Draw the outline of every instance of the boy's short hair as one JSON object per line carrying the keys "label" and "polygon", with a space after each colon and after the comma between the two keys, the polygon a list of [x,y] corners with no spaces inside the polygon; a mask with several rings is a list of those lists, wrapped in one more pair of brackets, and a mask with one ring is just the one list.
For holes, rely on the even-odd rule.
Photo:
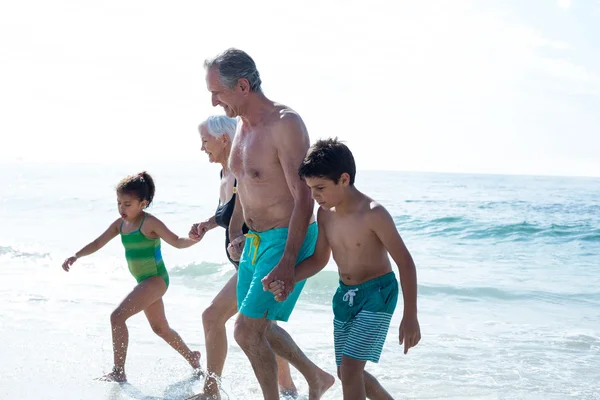
{"label": "boy's short hair", "polygon": [[299,167],[298,173],[301,178],[312,177],[326,178],[333,181],[337,184],[343,173],[347,173],[350,177],[350,185],[354,185],[356,170],[354,158],[352,153],[348,147],[337,139],[330,138],[319,140],[311,146],[306,156]]}

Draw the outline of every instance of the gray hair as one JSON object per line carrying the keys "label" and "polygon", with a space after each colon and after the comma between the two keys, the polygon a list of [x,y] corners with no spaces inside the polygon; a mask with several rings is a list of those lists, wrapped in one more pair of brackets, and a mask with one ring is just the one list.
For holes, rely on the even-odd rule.
{"label": "gray hair", "polygon": [[230,48],[213,58],[205,60],[204,67],[208,70],[217,65],[220,76],[221,83],[225,86],[232,90],[237,83],[239,79],[244,78],[248,80],[251,92],[261,92],[261,81],[259,73],[253,60],[246,52],[234,48]]}
{"label": "gray hair", "polygon": [[224,115],[214,115],[208,117],[205,121],[200,124],[200,127],[205,125],[209,134],[215,137],[219,137],[223,134],[227,134],[231,140],[235,135],[237,124],[237,119],[228,117]]}

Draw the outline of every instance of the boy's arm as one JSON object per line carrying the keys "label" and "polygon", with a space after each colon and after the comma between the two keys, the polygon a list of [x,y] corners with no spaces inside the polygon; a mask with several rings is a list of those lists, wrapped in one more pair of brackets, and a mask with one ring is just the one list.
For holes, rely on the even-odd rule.
{"label": "boy's arm", "polygon": [[295,267],[295,282],[300,282],[308,278],[313,276],[322,270],[327,264],[330,258],[331,253],[331,249],[325,233],[322,213],[322,209],[320,207],[317,215],[318,231],[318,236],[313,255],[307,258]]}
{"label": "boy's arm", "polygon": [[375,203],[372,207],[371,213],[372,221],[372,228],[398,267],[404,302],[404,315],[400,327],[400,343],[404,342],[404,353],[406,354],[409,348],[414,346],[420,341],[420,329],[417,317],[417,281],[415,264],[410,254],[397,230],[392,217],[384,207]]}
{"label": "boy's arm", "polygon": [[99,237],[85,246],[75,254],[76,259],[86,256],[90,255],[101,249],[103,247],[111,240],[119,234],[119,227],[121,220],[120,218],[112,223]]}
{"label": "boy's arm", "polygon": [[165,224],[157,218],[153,216],[149,216],[146,220],[147,227],[151,229],[153,233],[154,233],[166,242],[172,246],[176,248],[181,249],[189,247],[197,243],[202,237],[204,233],[196,239],[192,239],[184,237],[180,237],[167,228]]}

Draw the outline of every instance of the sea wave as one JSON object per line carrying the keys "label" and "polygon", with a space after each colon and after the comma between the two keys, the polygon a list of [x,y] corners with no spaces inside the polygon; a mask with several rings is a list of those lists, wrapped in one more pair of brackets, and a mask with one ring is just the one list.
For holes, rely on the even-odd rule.
{"label": "sea wave", "polygon": [[0,245],[0,256],[4,256],[10,258],[17,258],[38,259],[42,259],[51,256],[47,253],[27,251],[16,249],[11,246],[4,246]]}
{"label": "sea wave", "polygon": [[524,221],[503,223],[496,221],[485,222],[461,216],[446,216],[426,220],[394,217],[396,225],[400,232],[407,231],[418,235],[434,237],[455,237],[466,240],[490,240],[513,241],[550,240],[559,240],[563,242],[577,241],[600,242],[600,228],[592,226],[587,222],[583,222],[571,224],[543,223]]}
{"label": "sea wave", "polygon": [[[600,292],[584,292],[563,293],[535,290],[512,290],[507,288],[484,286],[465,286],[418,284],[419,297],[429,298],[438,297],[448,297],[458,301],[466,302],[489,301],[500,301],[511,302],[536,301],[555,304],[570,303],[600,304]],[[230,265],[203,262],[174,268],[169,272],[171,276],[195,281],[203,285],[217,286],[226,282],[232,276],[234,269]],[[330,301],[339,284],[339,276],[337,271],[324,270],[307,280],[302,296],[312,302],[321,303]]]}

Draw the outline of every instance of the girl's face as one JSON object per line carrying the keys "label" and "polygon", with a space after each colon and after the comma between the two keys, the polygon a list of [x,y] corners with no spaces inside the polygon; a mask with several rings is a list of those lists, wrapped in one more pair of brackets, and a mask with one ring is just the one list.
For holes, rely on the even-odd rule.
{"label": "girl's face", "polygon": [[118,210],[121,216],[125,221],[130,222],[135,221],[143,211],[145,209],[147,202],[145,201],[141,201],[135,196],[130,194],[122,193],[117,193]]}

